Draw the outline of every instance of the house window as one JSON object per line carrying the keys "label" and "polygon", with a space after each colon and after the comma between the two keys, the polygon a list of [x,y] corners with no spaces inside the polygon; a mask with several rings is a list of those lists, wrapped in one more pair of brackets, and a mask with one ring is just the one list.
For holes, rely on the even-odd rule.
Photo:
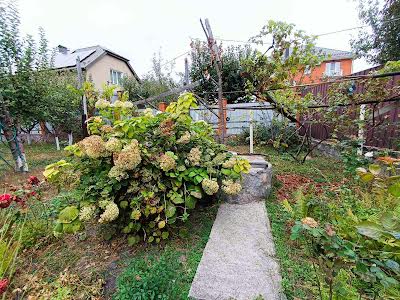
{"label": "house window", "polygon": [[326,63],[326,68],[325,75],[328,76],[341,76],[342,74],[341,66],[340,62],[328,62],[330,63]]}
{"label": "house window", "polygon": [[304,70],[304,75],[308,75],[311,74],[311,70],[310,66],[306,66]]}
{"label": "house window", "polygon": [[111,83],[115,85],[121,85],[122,83],[123,73],[115,70],[113,70],[111,68],[110,73]]}

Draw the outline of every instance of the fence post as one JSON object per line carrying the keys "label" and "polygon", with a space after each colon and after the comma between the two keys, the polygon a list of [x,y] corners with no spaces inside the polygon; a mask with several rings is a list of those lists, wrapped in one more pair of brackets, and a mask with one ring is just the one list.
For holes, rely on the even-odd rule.
{"label": "fence post", "polygon": [[253,154],[254,152],[254,140],[253,123],[253,113],[254,112],[250,111],[250,117],[249,121],[250,125],[249,131],[250,139],[250,154]]}
{"label": "fence post", "polygon": [[359,119],[360,121],[358,133],[358,138],[360,141],[360,147],[357,151],[358,156],[363,154],[363,147],[365,142],[364,131],[364,124],[366,109],[366,105],[364,104],[360,106],[360,112]]}

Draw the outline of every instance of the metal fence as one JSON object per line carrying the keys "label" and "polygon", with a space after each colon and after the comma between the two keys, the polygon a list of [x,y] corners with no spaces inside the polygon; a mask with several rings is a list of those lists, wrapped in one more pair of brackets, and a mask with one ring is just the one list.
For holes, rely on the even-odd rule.
{"label": "metal fence", "polygon": [[[400,148],[400,101],[394,101],[392,102],[388,102],[376,104],[368,104],[373,112],[372,115],[371,120],[368,120],[365,130],[365,145],[380,148],[388,148],[396,150]],[[323,125],[323,120],[319,123],[315,123],[315,120],[312,120],[313,124],[309,128],[312,137],[319,140],[323,140],[327,138],[331,135],[331,130]],[[329,100],[327,97],[330,83],[323,83],[304,90],[302,95],[304,95],[310,92],[315,96],[325,100],[326,104]],[[392,76],[388,84],[388,88],[391,88],[400,84],[400,75]],[[353,76],[363,75],[367,75],[372,71],[379,69],[379,67],[376,67],[352,74]],[[356,83],[356,88],[355,93],[364,93],[365,91],[364,85]],[[357,136],[358,128],[355,124],[353,128],[349,128],[347,132]],[[354,118],[359,118],[359,115],[354,115]]]}
{"label": "metal fence", "polygon": [[[227,136],[231,135],[240,134],[244,129],[248,129],[251,122],[256,123],[262,123],[266,125],[270,124],[274,118],[279,118],[280,116],[275,112],[271,106],[265,103],[258,102],[256,103],[250,103],[228,104],[225,109],[226,117]],[[191,109],[190,114],[194,121],[203,120],[212,125],[215,130],[218,129],[218,105],[211,105],[209,106],[200,106],[195,109]]]}

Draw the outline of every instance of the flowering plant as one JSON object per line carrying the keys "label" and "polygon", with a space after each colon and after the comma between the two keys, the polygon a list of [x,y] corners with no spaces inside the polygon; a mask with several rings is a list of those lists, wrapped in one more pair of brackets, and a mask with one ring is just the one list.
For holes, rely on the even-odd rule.
{"label": "flowering plant", "polygon": [[4,209],[9,207],[13,202],[17,203],[20,207],[25,208],[27,203],[28,199],[32,198],[39,199],[40,195],[39,189],[40,187],[40,180],[35,176],[30,176],[22,187],[17,187],[11,184],[9,188],[11,193],[0,194],[0,208]]}
{"label": "flowering plant", "polygon": [[185,221],[198,201],[204,201],[221,191],[231,195],[241,191],[240,181],[242,174],[248,172],[250,168],[249,162],[227,151],[224,145],[214,142],[212,128],[204,121],[194,122],[189,115],[190,108],[196,106],[196,100],[191,94],[187,93],[180,96],[177,102],[171,103],[166,112],[153,115],[150,109],[140,114],[129,114],[130,105],[112,105],[101,100],[97,105],[100,115],[90,119],[88,125],[91,135],[66,149],[70,154],[69,158],[47,167],[44,174],[48,181],[53,182],[65,187],[70,183],[80,191],[81,198],[76,200],[76,205],[67,207],[60,212],[55,231],[56,235],[66,232],[75,232],[83,228],[83,222],[96,219],[98,223],[116,225],[124,233],[128,235],[128,242],[131,244],[143,239],[148,242],[159,242],[164,239],[168,238],[171,225],[179,221]]}

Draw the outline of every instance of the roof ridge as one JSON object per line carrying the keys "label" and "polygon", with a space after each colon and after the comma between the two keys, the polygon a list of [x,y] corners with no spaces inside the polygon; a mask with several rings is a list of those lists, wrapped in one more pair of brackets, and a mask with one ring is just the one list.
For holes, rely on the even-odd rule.
{"label": "roof ridge", "polygon": [[329,50],[338,51],[348,53],[354,53],[350,51],[337,49],[324,47],[315,46],[314,48],[324,50],[322,49]]}

